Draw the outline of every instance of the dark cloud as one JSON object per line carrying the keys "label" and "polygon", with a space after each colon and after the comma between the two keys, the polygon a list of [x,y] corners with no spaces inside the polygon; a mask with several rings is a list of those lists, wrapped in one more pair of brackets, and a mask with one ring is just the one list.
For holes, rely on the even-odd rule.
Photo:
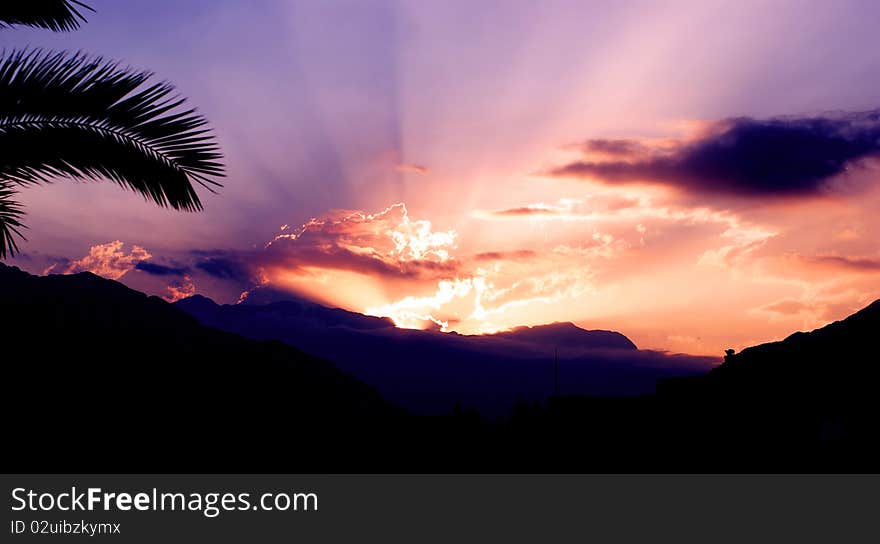
{"label": "dark cloud", "polygon": [[362,253],[344,248],[327,245],[314,247],[303,244],[298,246],[293,243],[284,243],[271,246],[264,255],[259,256],[259,261],[262,266],[282,267],[291,270],[307,267],[323,268],[373,274],[384,277],[413,279],[418,278],[448,277],[456,273],[459,265],[455,260],[441,261],[420,260],[404,261],[384,258],[374,253]]}
{"label": "dark cloud", "polygon": [[492,252],[485,252],[476,254],[474,258],[479,261],[513,260],[519,260],[530,259],[536,257],[537,253],[531,250],[515,250],[517,251],[500,252],[496,251]]}
{"label": "dark cloud", "polygon": [[617,159],[605,161],[585,160],[574,162],[552,170],[549,174],[557,176],[591,178],[610,183],[621,183],[641,181],[667,184],[695,192],[730,194],[742,196],[806,196],[821,193],[830,179],[860,165],[862,160],[880,154],[880,110],[833,116],[805,118],[781,118],[765,120],[739,118],[718,122],[703,137],[630,160]]}
{"label": "dark cloud", "polygon": [[187,267],[177,266],[167,266],[146,261],[141,261],[136,264],[135,269],[156,276],[184,276],[188,271]]}
{"label": "dark cloud", "polygon": [[628,157],[637,155],[646,152],[646,148],[640,141],[633,139],[591,139],[578,146],[584,153],[596,153],[609,156],[624,157]]}
{"label": "dark cloud", "polygon": [[[63,268],[69,265],[73,260],[69,258],[64,256],[52,255],[47,255],[46,258],[50,264],[50,268],[54,269],[56,267]],[[15,257],[18,258],[18,256]]]}
{"label": "dark cloud", "polygon": [[251,280],[252,274],[248,265],[245,256],[232,252],[210,252],[196,251],[195,253],[202,257],[195,265],[195,267],[208,275],[218,279],[229,280],[247,285]]}
{"label": "dark cloud", "polygon": [[815,264],[823,265],[836,268],[860,272],[880,272],[880,260],[868,258],[841,256],[819,256],[807,258],[809,261]]}

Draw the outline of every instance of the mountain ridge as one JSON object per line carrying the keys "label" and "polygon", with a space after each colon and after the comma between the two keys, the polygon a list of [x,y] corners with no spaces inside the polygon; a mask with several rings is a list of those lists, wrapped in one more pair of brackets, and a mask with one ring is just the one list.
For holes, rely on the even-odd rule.
{"label": "mountain ridge", "polygon": [[[634,471],[655,472],[875,472],[880,464],[880,410],[876,390],[880,371],[873,358],[874,339],[880,327],[880,306],[876,303],[840,322],[778,342],[743,350],[706,374],[662,379],[658,393],[615,397],[574,394],[544,395],[540,403],[523,396],[504,419],[488,419],[464,407],[442,416],[420,417],[388,403],[376,389],[348,375],[337,366],[277,341],[254,340],[208,327],[171,304],[91,274],[37,277],[0,264],[0,329],[4,334],[2,418],[7,435],[24,438],[7,450],[7,461],[18,470],[73,472],[215,471],[544,472]],[[438,332],[392,330],[400,342],[368,329],[354,332],[392,348]],[[493,388],[500,374],[518,376],[518,367],[530,365],[527,359],[506,359],[492,370]],[[513,378],[502,390],[475,386],[481,395],[507,399],[503,393],[520,391],[531,384]],[[460,373],[474,361],[448,359],[457,352],[445,351],[443,359]],[[552,359],[544,358],[537,367],[545,378],[552,376]],[[560,376],[577,367],[579,361],[560,360]],[[599,350],[628,356],[643,356],[641,350]],[[542,379],[537,389],[543,392],[553,379]],[[613,367],[622,360],[604,360]]]}
{"label": "mountain ridge", "polygon": [[554,393],[554,361],[558,355],[559,392],[564,394],[631,395],[652,393],[659,377],[703,374],[717,359],[640,350],[621,333],[601,330],[586,330],[568,322],[518,328],[493,334],[475,335],[396,328],[383,319],[326,307],[303,300],[271,302],[265,305],[253,304],[220,305],[204,298],[178,300],[175,305],[207,325],[257,339],[282,341],[317,356],[333,361],[339,368],[375,387],[388,399],[418,413],[435,414],[447,413],[457,404],[474,408],[485,414],[504,415],[519,401],[541,401]]}
{"label": "mountain ridge", "polygon": [[[375,389],[340,371],[332,364],[279,342],[252,340],[201,325],[197,320],[165,301],[87,272],[70,275],[34,276],[0,263],[0,329],[8,343],[3,358],[5,429],[13,436],[27,437],[28,448],[9,448],[17,467],[33,466],[74,468],[120,466],[120,452],[131,452],[139,462],[154,460],[173,454],[176,467],[221,467],[205,457],[205,453],[223,451],[223,459],[254,459],[252,449],[259,449],[266,463],[284,467],[287,456],[318,463],[323,459],[339,459],[333,448],[351,447],[363,436],[379,437],[406,423],[407,413],[384,400]],[[309,450],[291,453],[288,429],[311,444]],[[59,448],[83,450],[56,459]],[[149,464],[136,464],[139,470],[153,470]],[[341,433],[330,441],[328,433]]]}
{"label": "mountain ridge", "polygon": [[[518,336],[548,336],[544,340],[558,339],[560,344],[570,346],[578,339],[569,335],[578,335],[581,340],[600,340],[601,346],[594,343],[592,347],[639,349],[630,339],[620,332],[602,329],[586,329],[568,321],[557,321],[534,325],[524,325],[491,333],[473,334],[465,334],[452,331],[446,334],[468,337],[505,337],[514,338]],[[196,311],[214,307],[232,307],[241,306],[273,308],[318,308],[334,314],[350,317],[354,320],[373,325],[365,328],[389,328],[396,327],[393,321],[387,317],[372,316],[341,308],[328,306],[301,298],[277,299],[262,303],[247,298],[240,304],[221,304],[206,296],[196,294],[173,302],[179,307]]]}

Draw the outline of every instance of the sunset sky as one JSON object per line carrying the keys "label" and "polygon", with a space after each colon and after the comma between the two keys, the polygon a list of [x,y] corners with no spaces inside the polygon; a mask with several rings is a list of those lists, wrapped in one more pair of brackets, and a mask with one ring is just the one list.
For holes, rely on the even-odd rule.
{"label": "sunset sky", "polygon": [[1,47],[41,47],[98,53],[169,79],[212,123],[226,158],[228,176],[218,196],[203,192],[204,212],[192,214],[163,210],[109,183],[80,184],[68,181],[23,190],[29,239],[12,263],[34,273],[92,271],[171,300],[198,292],[229,304],[257,286],[280,288],[334,306],[392,318],[401,326],[476,333],[557,321],[621,331],[642,348],[715,355],[839,320],[880,296],[880,50],[876,45],[877,2],[781,1],[694,2],[582,1],[373,1],[93,0],[88,25],[68,35],[22,29],[0,31]]}

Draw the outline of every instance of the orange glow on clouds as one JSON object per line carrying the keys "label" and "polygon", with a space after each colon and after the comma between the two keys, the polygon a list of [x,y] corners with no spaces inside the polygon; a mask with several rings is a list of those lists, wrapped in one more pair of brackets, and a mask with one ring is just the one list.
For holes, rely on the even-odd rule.
{"label": "orange glow on clouds", "polygon": [[[123,250],[124,244],[120,239],[109,243],[95,245],[91,247],[88,254],[80,259],[53,264],[44,269],[43,273],[73,274],[83,272],[89,272],[113,280],[128,280],[128,273],[135,270],[139,263],[150,260],[153,256],[144,248],[134,244],[128,253]],[[160,285],[159,289],[164,289],[163,299],[169,302],[173,302],[194,295],[197,291],[195,284],[190,274],[175,271],[173,275],[182,274],[179,279],[156,278],[151,283],[148,279],[145,285],[136,285],[142,289],[153,290]]]}
{"label": "orange glow on clouds", "polygon": [[189,275],[185,275],[181,280],[173,282],[166,287],[167,293],[163,298],[169,302],[174,302],[195,295],[197,291],[192,279]]}
{"label": "orange glow on clouds", "polygon": [[[206,59],[199,34],[172,32],[181,67],[196,63],[202,70],[177,69],[178,82],[208,108],[228,159],[230,178],[220,195],[206,197],[204,214],[179,214],[143,203],[112,184],[61,183],[20,192],[28,214],[28,257],[14,262],[33,271],[72,272],[88,270],[172,300],[190,290],[183,276],[135,272],[137,264],[162,253],[182,268],[200,292],[225,303],[257,285],[275,286],[333,306],[390,316],[400,325],[472,332],[559,321],[623,332],[641,347],[710,354],[775,339],[843,317],[880,296],[880,190],[878,169],[880,116],[851,115],[877,105],[874,81],[880,61],[873,46],[876,17],[865,17],[865,4],[814,2],[727,2],[721,23],[715,2],[605,3],[598,18],[591,2],[469,3],[467,18],[455,2],[411,2],[384,10],[344,10],[348,30],[330,43],[323,28],[339,18],[340,9],[327,2],[285,3],[276,11],[241,9],[255,24],[245,24],[221,2],[205,2],[197,17],[217,23],[215,36],[239,36],[216,42],[227,53]],[[752,191],[711,192],[718,169],[681,169],[696,144],[713,139],[721,152],[736,140],[723,137],[740,119],[806,119],[838,110],[853,123],[831,134],[834,146],[863,137],[866,155],[830,157],[834,179],[819,172],[809,190],[789,199]],[[260,44],[268,66],[294,68],[262,70],[238,50],[243,42]],[[147,61],[138,40],[120,40],[114,55]],[[215,256],[236,265],[212,275],[203,266]],[[797,162],[777,165],[780,174],[803,166]],[[772,172],[749,186],[776,183]],[[261,32],[264,21],[278,26],[279,32]],[[287,222],[274,239],[266,230]]]}
{"label": "orange glow on clouds", "polygon": [[[644,347],[709,354],[785,336],[796,329],[817,327],[872,300],[880,259],[862,253],[856,258],[822,253],[822,247],[806,243],[802,229],[813,229],[808,214],[787,203],[752,209],[683,201],[674,193],[653,187],[632,187],[620,190],[582,184],[582,194],[507,207],[478,208],[466,213],[465,234],[446,228],[437,229],[431,221],[413,218],[402,202],[377,212],[334,212],[308,221],[298,230],[285,229],[269,245],[261,266],[267,282],[330,305],[392,319],[400,328],[434,328],[472,334],[556,321],[573,321],[588,327],[619,329]],[[857,235],[871,219],[852,207],[822,202],[803,205],[827,212],[826,217],[847,226],[838,228],[850,245],[864,245],[866,241]],[[468,234],[482,233],[475,243]],[[880,190],[870,198],[880,200]]]}
{"label": "orange glow on clouds", "polygon": [[[557,321],[572,321],[586,327],[620,330],[642,347],[702,354],[717,354],[726,347],[737,348],[783,337],[795,330],[815,328],[858,309],[879,296],[880,256],[872,237],[877,221],[866,205],[880,205],[880,189],[859,196],[859,206],[847,198],[798,204],[786,203],[747,208],[711,202],[691,203],[656,187],[630,187],[618,190],[584,183],[563,198],[526,201],[514,206],[482,206],[465,212],[456,230],[412,214],[402,202],[374,212],[333,211],[293,228],[286,225],[263,249],[248,255],[256,284],[283,289],[329,305],[392,319],[397,326],[474,334]],[[89,271],[155,292],[170,302],[195,294],[198,269],[170,278],[145,274],[127,274],[153,255],[143,247],[133,246],[127,252],[120,240],[93,246],[85,257],[51,265],[45,272],[66,273]]]}
{"label": "orange glow on clouds", "polygon": [[[405,204],[397,203],[377,213],[336,211],[323,218],[313,218],[293,233],[279,234],[267,247],[282,241],[294,241],[311,237],[330,238],[335,245],[351,252],[390,262],[432,261],[443,262],[449,260],[449,250],[454,249],[456,234],[453,230],[434,232],[430,220],[410,220]],[[281,230],[290,230],[285,224]]]}
{"label": "orange glow on clouds", "polygon": [[112,242],[96,245],[91,247],[88,255],[70,262],[54,264],[44,270],[44,274],[54,273],[67,274],[82,272],[90,272],[111,279],[117,280],[135,267],[138,262],[149,259],[153,256],[143,247],[134,245],[127,255],[123,250],[123,241],[117,240]]}
{"label": "orange glow on clouds", "polygon": [[[880,220],[870,210],[880,206],[880,188],[797,200],[768,200],[699,195],[656,184],[629,183],[613,187],[593,181],[527,177],[504,191],[463,191],[454,206],[445,200],[456,183],[432,168],[413,204],[400,202],[375,210],[333,210],[294,227],[285,224],[264,248],[240,253],[250,286],[270,286],[304,296],[323,304],[392,319],[397,326],[473,334],[566,320],[586,327],[619,330],[641,347],[710,355],[787,336],[793,331],[814,328],[845,316],[880,296],[880,253],[875,242]],[[86,270],[142,288],[145,274],[126,274],[153,255],[139,245],[126,252],[119,241],[93,246],[85,257],[52,265],[46,271],[67,273]],[[589,141],[577,150],[614,158],[673,152],[678,140],[632,140]],[[170,302],[195,293],[204,278],[197,266],[174,278],[153,277],[151,289]],[[501,173],[485,173],[489,179],[505,179]],[[853,175],[874,176],[867,169]]]}
{"label": "orange glow on clouds", "polygon": [[594,232],[576,245],[558,244],[540,253],[530,250],[460,254],[456,244],[459,235],[451,230],[435,231],[429,221],[411,219],[404,204],[396,204],[377,213],[353,212],[334,212],[325,217],[311,219],[295,232],[279,234],[266,248],[277,253],[262,269],[268,278],[268,283],[295,291],[325,303],[391,319],[399,326],[409,328],[438,327],[442,330],[469,333],[491,332],[520,325],[544,323],[554,311],[553,306],[590,290],[593,273],[588,262],[611,258],[630,247],[628,243],[607,233]]}

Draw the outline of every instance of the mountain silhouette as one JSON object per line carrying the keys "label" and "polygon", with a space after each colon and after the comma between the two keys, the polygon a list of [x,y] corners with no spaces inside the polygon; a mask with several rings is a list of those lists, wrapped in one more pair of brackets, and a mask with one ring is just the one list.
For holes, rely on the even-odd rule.
{"label": "mountain silhouette", "polygon": [[880,373],[874,353],[874,339],[880,327],[880,300],[853,315],[811,332],[798,332],[783,340],[744,349],[741,353],[729,355],[724,363],[704,375],[659,380],[657,394],[630,398],[571,396],[553,398],[544,405],[519,405],[505,426],[523,456],[541,458],[548,444],[553,444],[557,464],[576,467],[578,458],[615,466],[619,462],[645,471],[768,472],[875,472],[880,466],[880,404],[877,391]]}
{"label": "mountain silhouette", "polygon": [[880,367],[876,351],[876,340],[880,325],[880,299],[855,314],[811,332],[796,332],[783,340],[751,347],[731,356],[720,366],[701,379],[698,387],[710,391],[720,399],[748,399],[748,406],[734,418],[741,422],[748,420],[753,432],[759,429],[778,440],[781,434],[790,434],[789,440],[804,440],[817,439],[829,442],[847,439],[862,443],[877,441],[880,434],[880,404],[877,391],[880,384]]}
{"label": "mountain silhouette", "polygon": [[[702,375],[660,379],[656,394],[621,396],[570,394],[519,402],[501,419],[487,418],[460,405],[443,416],[416,415],[389,402],[378,391],[330,362],[277,341],[251,339],[206,326],[174,305],[90,274],[38,277],[0,264],[0,324],[4,340],[2,401],[7,463],[24,472],[853,472],[875,472],[880,466],[876,364],[872,341],[880,324],[880,302],[829,326],[744,350]],[[475,337],[387,327],[387,321],[289,300],[279,305],[222,307],[197,296],[180,305],[225,315],[234,311],[260,325],[271,312],[283,317],[277,324],[312,324],[309,331],[348,330],[403,352],[400,361],[438,346],[447,357],[534,349],[549,340],[577,353],[581,337],[621,343],[619,347],[590,350],[627,355],[612,364],[629,364],[642,353],[613,334],[590,335],[564,323]],[[529,357],[501,359],[491,369],[493,383],[507,370],[517,377],[506,384],[510,393],[523,386],[517,367],[531,365]],[[446,342],[460,342],[469,348],[460,352],[423,339],[442,335]],[[477,358],[447,362],[459,373]],[[366,342],[358,345],[368,362],[375,347]],[[322,339],[353,338],[329,334]],[[395,365],[377,365],[387,371]]]}
{"label": "mountain silhouette", "polygon": [[[465,335],[428,330],[399,329],[388,319],[367,316],[298,299],[259,304],[253,299],[247,304],[219,305],[199,295],[176,302],[176,306],[206,325],[256,339],[282,341],[306,352],[332,361],[342,370],[377,388],[388,400],[421,414],[445,414],[457,405],[476,409],[486,415],[505,416],[516,403],[544,400],[554,392],[554,360],[558,351],[560,394],[631,395],[652,393],[659,378],[703,374],[715,363],[714,359],[640,350],[621,333],[601,330],[586,330],[569,323],[516,328],[510,331],[484,335]],[[279,300],[283,295],[273,293],[267,300]]]}
{"label": "mountain silhouette", "polygon": [[0,298],[3,308],[0,324],[6,346],[3,359],[5,420],[4,429],[27,444],[27,448],[9,448],[10,459],[18,468],[37,467],[81,470],[123,466],[129,469],[153,470],[173,459],[173,465],[199,471],[208,466],[220,468],[231,459],[260,459],[266,464],[338,458],[341,450],[383,435],[386,429],[401,424],[407,414],[384,401],[376,391],[336,369],[331,363],[305,354],[283,343],[256,341],[202,326],[193,318],[164,301],[88,273],[36,277],[0,263]]}
{"label": "mountain silhouette", "polygon": [[585,330],[569,322],[559,322],[545,325],[517,327],[509,331],[496,333],[488,336],[532,343],[541,346],[553,346],[557,348],[578,350],[591,349],[613,349],[634,350],[638,349],[634,343],[621,333],[613,331],[595,330]]}

